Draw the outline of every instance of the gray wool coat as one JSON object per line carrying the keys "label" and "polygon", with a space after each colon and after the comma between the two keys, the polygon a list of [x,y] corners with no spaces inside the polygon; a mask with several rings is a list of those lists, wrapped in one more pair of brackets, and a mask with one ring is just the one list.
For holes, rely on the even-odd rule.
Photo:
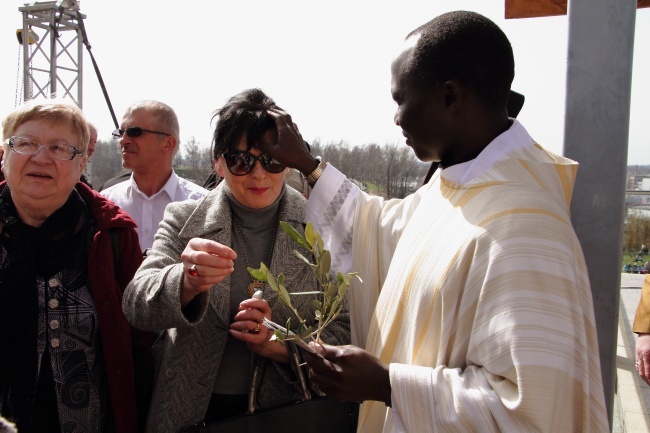
{"label": "gray wool coat", "polygon": [[[152,331],[163,331],[154,346],[153,351],[156,368],[156,377],[147,425],[147,432],[174,432],[203,420],[208,406],[228,335],[230,323],[229,315],[230,277],[199,296],[182,312],[179,298],[184,269],[179,256],[191,238],[198,237],[213,240],[227,246],[231,246],[231,210],[222,184],[203,199],[171,203],[167,207],[150,252],[124,293],[123,310],[130,323],[136,328]],[[293,250],[299,248],[282,229],[278,228],[270,269],[276,277],[281,271],[285,276],[285,284],[290,292],[315,290],[316,283],[312,269],[293,255]],[[290,365],[269,361],[259,388],[257,404],[263,408],[301,399],[301,394],[298,380]],[[299,232],[304,233],[306,199],[291,188],[287,188],[280,204],[280,220],[288,222]],[[349,315],[346,302],[344,310],[336,322],[331,324],[322,335],[327,343],[338,345],[350,343]],[[281,304],[273,291],[267,285],[263,295],[272,309],[274,322],[282,324],[290,317],[295,320],[288,308]],[[314,298],[310,296],[292,296],[292,303],[304,318],[314,318],[309,302]]]}

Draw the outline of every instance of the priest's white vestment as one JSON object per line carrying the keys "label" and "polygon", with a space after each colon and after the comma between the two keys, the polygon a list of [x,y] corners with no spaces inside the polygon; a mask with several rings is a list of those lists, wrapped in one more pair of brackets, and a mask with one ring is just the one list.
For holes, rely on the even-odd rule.
{"label": "priest's white vestment", "polygon": [[324,237],[333,257],[333,266],[343,271],[360,271],[364,284],[354,283],[350,293],[353,341],[390,365],[392,408],[372,400],[361,405],[359,432],[585,432],[609,432],[602,383],[592,297],[583,253],[570,222],[569,205],[578,163],[546,151],[537,145],[516,119],[512,126],[492,142],[476,159],[438,171],[431,181],[403,200],[385,200],[367,195],[333,167],[328,166],[314,188],[308,202],[307,217]]}

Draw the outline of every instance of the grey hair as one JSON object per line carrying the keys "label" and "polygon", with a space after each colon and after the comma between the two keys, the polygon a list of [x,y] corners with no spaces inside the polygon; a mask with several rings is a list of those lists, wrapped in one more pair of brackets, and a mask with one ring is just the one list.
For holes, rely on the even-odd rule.
{"label": "grey hair", "polygon": [[123,117],[125,117],[136,111],[145,111],[151,113],[155,116],[155,127],[163,132],[168,133],[176,138],[177,143],[174,150],[174,157],[178,152],[181,144],[180,139],[180,128],[178,118],[174,110],[168,105],[162,102],[153,100],[143,100],[138,102],[137,102],[128,107]]}

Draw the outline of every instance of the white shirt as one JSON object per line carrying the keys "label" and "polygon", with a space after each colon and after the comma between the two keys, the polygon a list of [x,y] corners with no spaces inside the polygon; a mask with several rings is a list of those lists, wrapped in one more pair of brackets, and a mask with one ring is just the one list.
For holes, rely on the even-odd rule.
{"label": "white shirt", "polygon": [[132,174],[130,179],[112,186],[100,192],[100,194],[111,200],[126,212],[136,221],[141,249],[144,250],[152,247],[154,237],[159,225],[163,218],[165,209],[168,204],[175,201],[181,201],[189,199],[199,199],[207,195],[210,191],[180,177],[172,170],[172,174],[161,190],[149,197],[138,188]]}

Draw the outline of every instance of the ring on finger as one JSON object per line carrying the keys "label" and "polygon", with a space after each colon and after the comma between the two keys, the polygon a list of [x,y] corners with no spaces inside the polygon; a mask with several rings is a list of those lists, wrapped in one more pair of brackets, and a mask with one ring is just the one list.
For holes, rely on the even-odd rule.
{"label": "ring on finger", "polygon": [[188,268],[188,273],[193,276],[198,276],[198,273],[197,269],[196,264],[193,264],[192,266]]}
{"label": "ring on finger", "polygon": [[253,330],[251,332],[256,334],[260,332],[260,323],[257,323],[256,328]]}

